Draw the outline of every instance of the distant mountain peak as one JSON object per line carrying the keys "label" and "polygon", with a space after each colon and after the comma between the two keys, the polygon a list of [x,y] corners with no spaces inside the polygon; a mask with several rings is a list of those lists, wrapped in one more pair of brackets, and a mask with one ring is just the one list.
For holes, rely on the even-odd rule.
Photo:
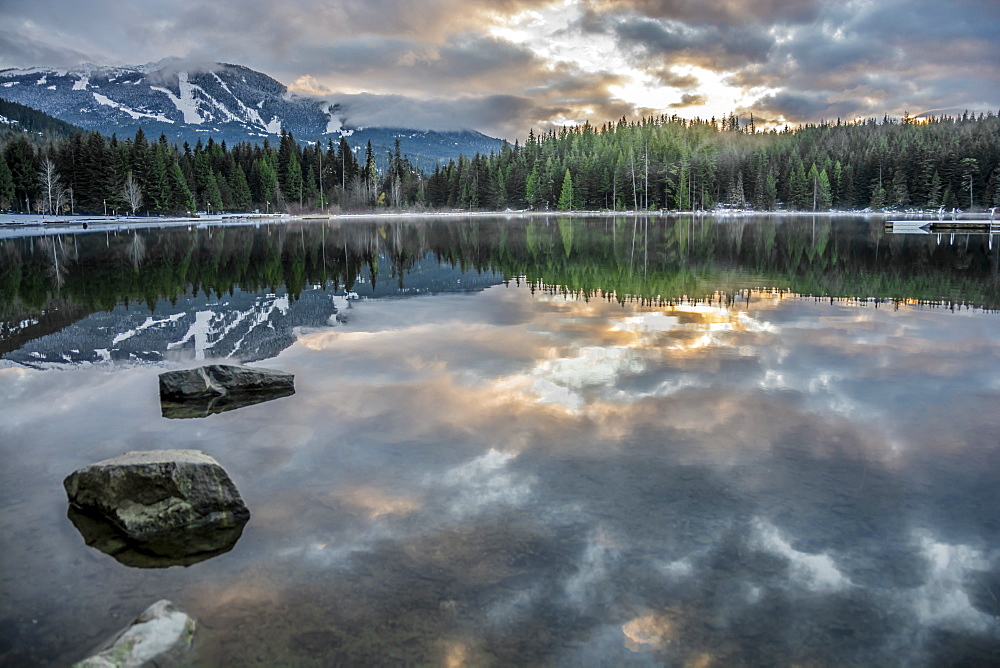
{"label": "distant mountain peak", "polygon": [[352,146],[364,146],[369,139],[380,158],[399,139],[402,150],[424,168],[463,154],[484,153],[500,149],[500,141],[472,131],[442,132],[374,127],[363,118],[349,118],[333,95],[323,98],[300,95],[270,76],[238,64],[201,62],[173,57],[144,65],[108,67],[88,63],[69,68],[0,69],[0,98],[31,107],[87,130],[130,137],[140,126],[149,138],[162,134],[175,141],[195,142],[210,136],[231,143],[260,141],[286,130],[301,141],[334,140],[349,136]]}

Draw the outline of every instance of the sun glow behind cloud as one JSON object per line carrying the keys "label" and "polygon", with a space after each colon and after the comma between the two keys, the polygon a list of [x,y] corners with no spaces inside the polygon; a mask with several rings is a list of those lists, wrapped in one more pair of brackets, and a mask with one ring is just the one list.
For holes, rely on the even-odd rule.
{"label": "sun glow behind cloud", "polygon": [[[742,88],[727,82],[727,72],[714,71],[679,59],[657,65],[660,75],[639,63],[618,41],[612,33],[598,34],[581,30],[579,24],[585,17],[582,0],[565,0],[542,9],[529,9],[509,17],[495,16],[496,23],[488,31],[491,36],[531,50],[539,58],[546,62],[552,72],[567,69],[593,74],[606,74],[607,82],[605,89],[610,99],[646,113],[678,114],[684,117],[720,118],[737,109],[748,107],[767,94],[774,93],[776,89],[765,87]],[[568,113],[555,118],[539,119],[553,125],[568,124],[581,124],[595,114],[595,107],[585,104],[573,105],[574,99],[565,99]],[[663,84],[660,79],[665,73],[669,79],[684,83],[683,87]]]}

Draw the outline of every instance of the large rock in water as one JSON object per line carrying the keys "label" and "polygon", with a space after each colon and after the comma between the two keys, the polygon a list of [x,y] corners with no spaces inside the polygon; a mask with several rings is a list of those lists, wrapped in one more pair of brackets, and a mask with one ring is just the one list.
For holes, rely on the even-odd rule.
{"label": "large rock in water", "polygon": [[167,418],[191,418],[202,417],[288,396],[294,394],[294,376],[289,373],[272,369],[231,365],[208,365],[202,367],[166,372],[159,375],[159,384],[162,415]]}
{"label": "large rock in water", "polygon": [[196,627],[195,620],[177,608],[169,600],[160,600],[141,613],[130,625],[103,644],[98,653],[74,665],[73,668],[116,668],[146,666],[172,666],[187,665],[186,656],[191,646]]}
{"label": "large rock in water", "polygon": [[230,549],[238,538],[250,514],[231,479],[215,459],[197,450],[161,450],[144,452],[130,452],[75,471],[63,481],[72,508],[90,517],[102,520],[118,531],[129,547],[143,553],[176,558],[220,552],[219,537],[226,534]]}
{"label": "large rock in water", "polygon": [[165,372],[159,375],[159,384],[161,399],[183,400],[188,399],[222,396],[233,393],[265,393],[294,391],[294,375],[283,371],[264,368],[217,364],[188,369]]}

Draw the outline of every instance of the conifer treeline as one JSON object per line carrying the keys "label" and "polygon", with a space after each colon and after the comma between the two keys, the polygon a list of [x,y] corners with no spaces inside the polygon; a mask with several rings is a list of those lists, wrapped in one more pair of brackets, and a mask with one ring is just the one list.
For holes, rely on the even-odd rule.
{"label": "conifer treeline", "polygon": [[414,191],[420,175],[398,148],[386,157],[387,169],[379,170],[369,142],[363,163],[358,161],[346,140],[301,146],[290,133],[282,131],[277,148],[265,139],[262,145],[241,143],[231,148],[210,138],[204,144],[199,140],[193,148],[186,141],[182,147],[169,144],[164,134],[156,141],[148,141],[140,127],[135,136],[122,141],[89,131],[38,147],[23,133],[8,138],[0,162],[0,209],[44,213],[144,213],[155,214],[260,210],[264,212],[324,210],[333,205],[356,209],[390,203],[400,207],[417,199]]}
{"label": "conifer treeline", "polygon": [[692,210],[719,207],[808,210],[883,208],[987,208],[1000,205],[1000,117],[993,114],[891,119],[809,125],[792,130],[763,132],[731,115],[722,121],[688,120],[665,116],[593,126],[588,124],[528,137],[523,146],[505,144],[498,153],[459,158],[426,174],[416,169],[399,148],[378,160],[369,144],[360,162],[345,139],[302,145],[283,130],[278,145],[241,143],[231,148],[211,140],[177,148],[162,137],[150,143],[141,132],[123,141],[89,132],[37,147],[24,134],[8,138],[0,162],[0,209],[40,211],[181,213],[189,211],[292,211],[387,208],[538,209]]}

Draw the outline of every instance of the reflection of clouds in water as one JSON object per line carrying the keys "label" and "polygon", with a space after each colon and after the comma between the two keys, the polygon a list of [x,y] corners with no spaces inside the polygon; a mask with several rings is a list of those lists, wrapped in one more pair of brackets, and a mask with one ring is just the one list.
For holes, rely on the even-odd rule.
{"label": "reflection of clouds in water", "polygon": [[542,361],[532,371],[533,381],[530,386],[530,390],[538,395],[541,403],[560,403],[573,410],[579,410],[587,403],[582,393],[585,388],[612,383],[621,373],[640,373],[643,369],[643,365],[628,348],[587,346],[576,350],[577,356]]}
{"label": "reflection of clouds in water", "polygon": [[748,542],[749,546],[780,556],[789,562],[790,576],[796,580],[795,584],[811,591],[828,591],[840,589],[852,585],[851,581],[842,574],[831,557],[826,554],[811,554],[795,550],[774,524],[762,518],[755,518],[751,526],[752,534]]}
{"label": "reflection of clouds in water", "polygon": [[506,387],[525,387],[543,403],[559,403],[574,411],[581,411],[598,398],[620,402],[628,402],[651,396],[668,396],[688,387],[702,386],[708,381],[697,374],[674,371],[670,376],[659,380],[651,390],[621,387],[621,378],[653,373],[649,367],[663,361],[692,354],[718,355],[707,351],[716,349],[735,350],[738,355],[753,356],[753,347],[745,345],[747,336],[774,335],[778,330],[774,325],[726,307],[699,303],[681,303],[664,310],[639,311],[642,307],[634,306],[624,314],[614,306],[566,297],[561,299],[555,320],[546,323],[547,329],[556,332],[566,328],[581,345],[570,346],[562,356],[538,361],[526,375],[526,382],[510,376],[502,383]]}
{"label": "reflection of clouds in water", "polygon": [[491,449],[485,454],[451,469],[439,476],[432,476],[428,481],[429,486],[442,486],[453,491],[449,505],[451,512],[456,516],[470,516],[501,505],[521,505],[528,501],[532,493],[532,486],[535,479],[531,476],[520,476],[508,470],[508,465],[517,455]]}
{"label": "reflection of clouds in water", "polygon": [[936,541],[929,531],[920,531],[915,535],[922,554],[930,567],[926,584],[907,592],[900,592],[899,596],[903,603],[909,605],[922,623],[929,626],[961,631],[999,633],[1000,629],[997,619],[975,608],[972,604],[964,587],[973,572],[989,569],[993,560],[987,558],[981,551],[965,545],[952,545]]}
{"label": "reflection of clouds in water", "polygon": [[421,504],[414,499],[390,494],[376,488],[368,486],[360,486],[346,491],[341,495],[344,502],[361,510],[371,519],[375,519],[386,516],[403,516],[408,515],[420,509]]}
{"label": "reflection of clouds in water", "polygon": [[632,652],[647,652],[661,649],[676,637],[676,630],[673,620],[664,613],[650,613],[633,619],[627,622],[622,626],[626,647]]}
{"label": "reflection of clouds in water", "polygon": [[626,316],[619,322],[612,324],[611,329],[615,331],[640,332],[644,333],[653,332],[668,332],[674,330],[680,325],[680,321],[678,317],[664,313],[655,312],[631,316]]}
{"label": "reflection of clouds in water", "polygon": [[607,530],[600,528],[590,534],[585,548],[577,563],[577,571],[564,582],[564,590],[569,601],[578,606],[588,606],[611,596],[611,589],[607,582],[614,565],[620,558],[622,546],[610,536]]}
{"label": "reflection of clouds in water", "polygon": [[660,564],[658,568],[663,574],[669,577],[681,577],[691,575],[694,567],[690,558],[686,557],[684,558]]}

